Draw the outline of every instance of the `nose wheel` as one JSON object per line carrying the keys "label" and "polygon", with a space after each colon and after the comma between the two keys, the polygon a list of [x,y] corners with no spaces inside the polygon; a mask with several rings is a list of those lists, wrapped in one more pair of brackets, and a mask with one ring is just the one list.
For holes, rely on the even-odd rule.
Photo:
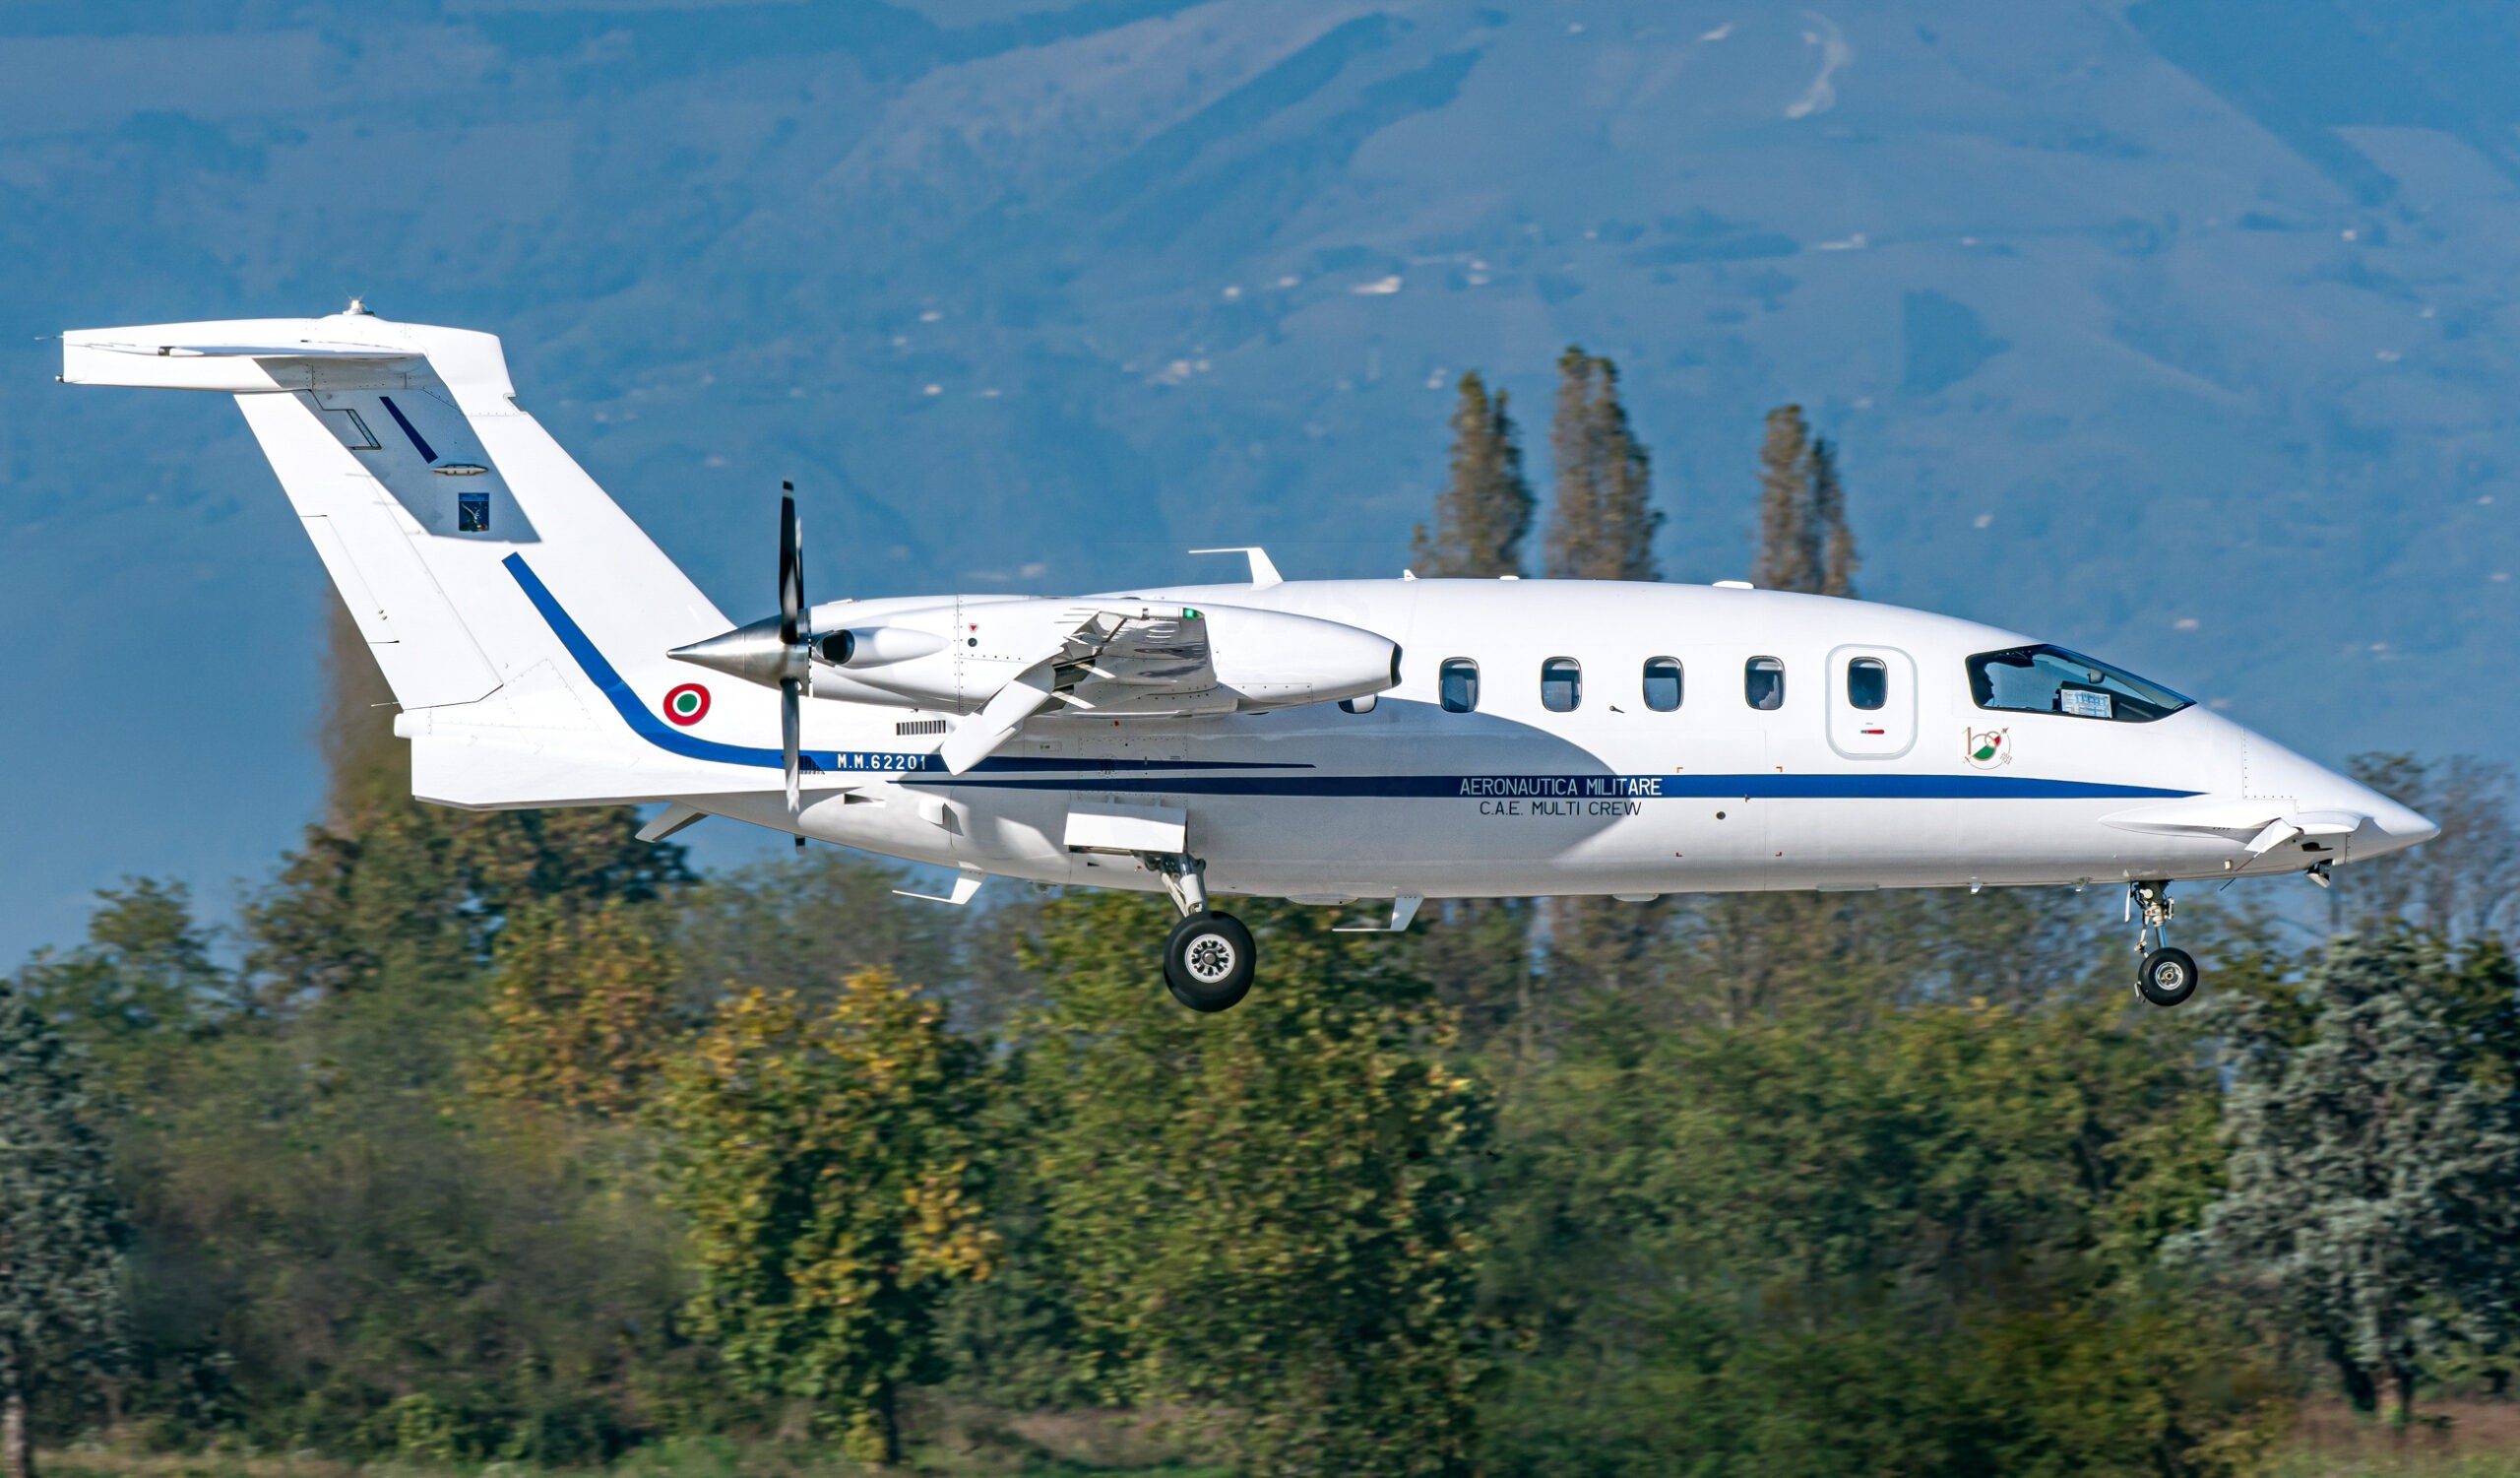
{"label": "nose wheel", "polygon": [[2141,959],[2136,985],[2137,994],[2151,1005],[2166,1007],[2178,1005],[2192,996],[2199,982],[2199,970],[2189,953],[2167,944],[2167,929],[2174,911],[2167,881],[2132,883],[2129,888],[2127,912],[2131,918],[2140,908],[2142,918],[2136,947]]}

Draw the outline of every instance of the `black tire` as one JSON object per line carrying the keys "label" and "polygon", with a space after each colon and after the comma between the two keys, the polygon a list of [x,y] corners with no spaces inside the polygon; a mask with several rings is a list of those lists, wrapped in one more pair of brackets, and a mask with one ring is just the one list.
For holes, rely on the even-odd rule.
{"label": "black tire", "polygon": [[2198,969],[2192,957],[2181,949],[2167,947],[2150,952],[2143,960],[2137,984],[2138,993],[2150,1004],[2163,1007],[2177,1006],[2194,995],[2199,981]]}
{"label": "black tire", "polygon": [[1184,918],[1171,932],[1165,951],[1165,980],[1171,995],[1183,1006],[1202,1013],[1221,1012],[1243,1000],[1252,983],[1257,951],[1250,932],[1230,914],[1204,913]]}

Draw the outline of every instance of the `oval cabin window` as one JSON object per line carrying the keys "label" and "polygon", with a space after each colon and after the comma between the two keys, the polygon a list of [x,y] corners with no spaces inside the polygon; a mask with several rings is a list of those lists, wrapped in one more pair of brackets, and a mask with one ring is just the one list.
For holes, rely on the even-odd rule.
{"label": "oval cabin window", "polygon": [[1569,658],[1553,658],[1543,662],[1541,677],[1541,688],[1544,707],[1552,712],[1573,712],[1580,705],[1581,671],[1579,662]]}
{"label": "oval cabin window", "polygon": [[1745,664],[1745,698],[1749,707],[1759,710],[1775,710],[1781,708],[1785,694],[1785,669],[1781,660],[1773,657],[1754,657]]}
{"label": "oval cabin window", "polygon": [[1479,701],[1479,669],[1476,662],[1466,658],[1453,658],[1442,663],[1439,672],[1439,701],[1444,711],[1458,713],[1475,712]]}
{"label": "oval cabin window", "polygon": [[1643,695],[1646,708],[1656,712],[1675,711],[1682,704],[1683,678],[1681,663],[1666,656],[1646,660],[1643,669]]}

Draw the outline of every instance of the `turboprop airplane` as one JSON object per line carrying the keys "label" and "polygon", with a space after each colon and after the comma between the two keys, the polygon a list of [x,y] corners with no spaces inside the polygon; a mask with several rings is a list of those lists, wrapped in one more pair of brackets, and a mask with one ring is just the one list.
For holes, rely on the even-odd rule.
{"label": "turboprop airplane", "polygon": [[395,694],[418,799],[473,809],[662,803],[640,835],[655,841],[713,814],[956,871],[947,903],[968,904],[988,876],[1168,893],[1181,915],[1163,955],[1166,986],[1189,1008],[1221,1011],[1244,997],[1257,964],[1253,936],[1214,901],[1240,895],[1389,909],[1373,929],[1404,930],[1426,898],[2102,884],[2126,887],[2144,999],[2171,1006],[2197,989],[2195,960],[2167,942],[2172,881],[2329,869],[2423,842],[2438,829],[2420,814],[2129,672],[2017,632],[1884,605],[1718,585],[1449,579],[1286,581],[1259,548],[1242,582],[1045,598],[985,594],[809,603],[793,497],[782,499],[776,613],[735,626],[516,402],[499,341],[486,333],[386,321],[355,304],[332,317],[151,325],[65,333],[64,382],[232,393]]}

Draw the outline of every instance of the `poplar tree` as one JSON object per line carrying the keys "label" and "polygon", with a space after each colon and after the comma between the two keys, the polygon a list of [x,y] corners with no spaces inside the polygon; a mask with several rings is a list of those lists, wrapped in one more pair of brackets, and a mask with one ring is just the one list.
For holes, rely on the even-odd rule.
{"label": "poplar tree", "polygon": [[1834,442],[1812,436],[1799,405],[1788,404],[1769,412],[1761,454],[1760,550],[1752,581],[1762,588],[1852,598],[1858,557],[1845,513],[1845,496]]}
{"label": "poplar tree", "polygon": [[1500,389],[1490,395],[1478,371],[1463,374],[1451,422],[1453,438],[1448,484],[1436,499],[1432,526],[1418,524],[1412,545],[1412,570],[1426,577],[1491,577],[1523,574],[1523,545],[1530,532],[1535,507],[1515,427],[1508,411],[1508,393]]}
{"label": "poplar tree", "polygon": [[1619,397],[1616,367],[1607,357],[1587,355],[1580,346],[1570,346],[1560,357],[1558,390],[1551,432],[1554,497],[1546,540],[1546,574],[1552,578],[1651,581],[1660,577],[1652,546],[1663,516],[1650,506],[1650,464],[1647,450],[1635,439]]}
{"label": "poplar tree", "polygon": [[119,1365],[124,1347],[125,1315],[120,1273],[126,1227],[109,1179],[106,1145],[90,1121],[94,1107],[82,1059],[15,989],[0,987],[0,1475],[29,1478],[33,1469],[30,1402],[49,1380]]}
{"label": "poplar tree", "polygon": [[1812,490],[1815,519],[1822,532],[1819,594],[1850,599],[1855,598],[1854,575],[1858,562],[1853,536],[1846,519],[1844,487],[1838,473],[1836,443],[1826,438],[1815,438],[1812,445]]}

